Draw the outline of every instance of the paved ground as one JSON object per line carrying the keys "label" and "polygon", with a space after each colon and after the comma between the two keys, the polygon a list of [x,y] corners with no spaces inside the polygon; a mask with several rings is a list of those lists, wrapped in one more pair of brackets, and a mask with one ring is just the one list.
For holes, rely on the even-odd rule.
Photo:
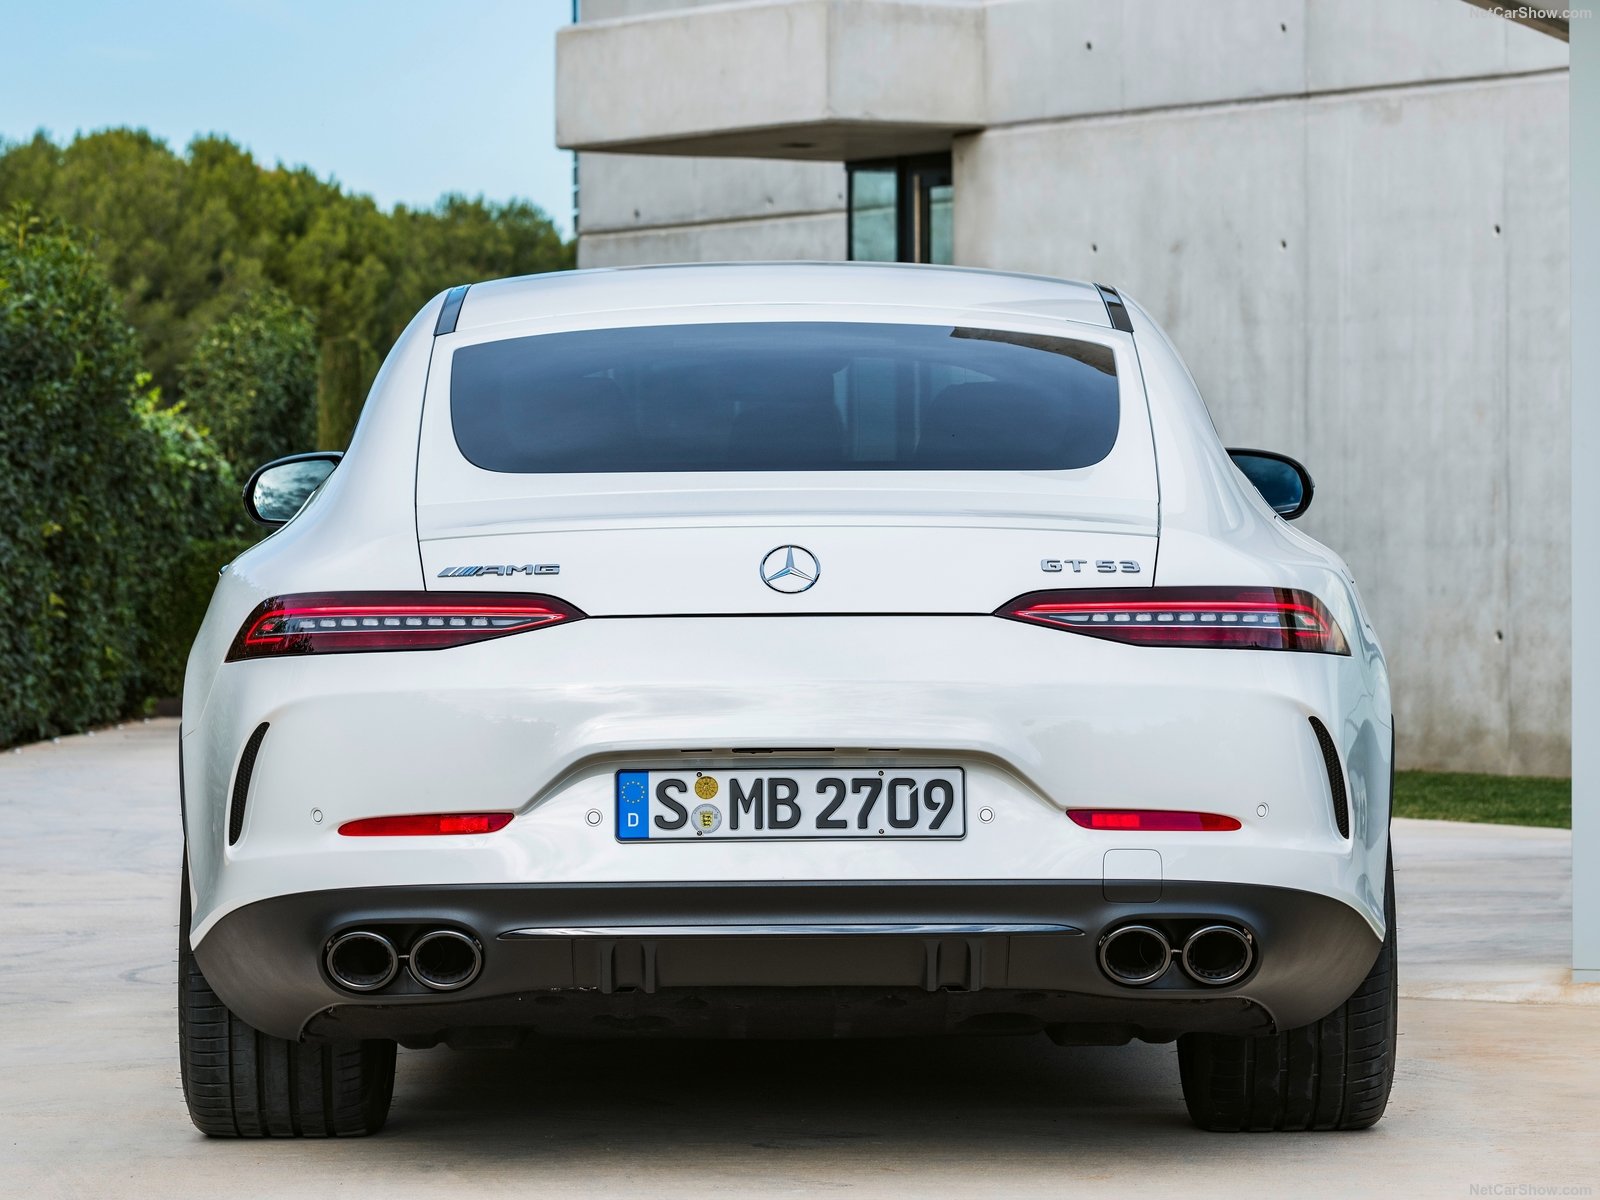
{"label": "paved ground", "polygon": [[1202,1135],[1185,1123],[1171,1046],[1062,1050],[1040,1039],[915,1043],[566,1046],[518,1055],[404,1051],[390,1128],[375,1140],[332,1143],[207,1142],[189,1127],[176,1084],[172,946],[179,844],[174,786],[176,723],[162,720],[0,756],[0,1197],[429,1196],[556,1194],[682,1196],[841,1193],[863,1196],[1214,1195],[1600,1195],[1600,991],[1562,985],[1569,929],[1566,833],[1397,821],[1403,986],[1400,1069],[1388,1118],[1365,1135],[1231,1136]]}

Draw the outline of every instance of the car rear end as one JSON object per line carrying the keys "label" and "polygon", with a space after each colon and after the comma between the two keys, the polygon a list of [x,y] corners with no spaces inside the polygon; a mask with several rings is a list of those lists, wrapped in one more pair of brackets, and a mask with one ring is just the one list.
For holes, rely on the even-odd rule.
{"label": "car rear end", "polygon": [[1376,745],[1371,644],[1351,589],[1312,552],[1270,561],[1216,533],[1231,583],[1164,570],[1157,432],[1135,337],[1105,321],[909,304],[664,305],[604,315],[524,317],[492,287],[430,342],[413,464],[410,586],[338,587],[338,537],[292,554],[323,518],[310,511],[236,568],[206,645],[227,650],[196,715],[189,790],[219,799],[189,831],[200,850],[193,941],[206,976],[241,1018],[278,1037],[468,1040],[489,1030],[574,1035],[819,1035],[1046,1030],[1063,1040],[1159,1039],[1199,1030],[1252,1034],[1306,1024],[1343,1002],[1371,967],[1385,924],[1372,858],[1385,844],[1387,746]]}

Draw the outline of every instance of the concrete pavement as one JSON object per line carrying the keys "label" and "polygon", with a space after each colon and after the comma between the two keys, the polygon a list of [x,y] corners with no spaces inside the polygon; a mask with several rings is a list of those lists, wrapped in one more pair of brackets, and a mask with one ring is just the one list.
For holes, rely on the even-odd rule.
{"label": "concrete pavement", "polygon": [[191,1129],[176,1084],[173,941],[180,842],[175,788],[176,722],[159,720],[0,755],[0,1197],[283,1196],[641,1195],[690,1197],[835,1192],[864,1196],[1213,1195],[1513,1195],[1518,1186],[1588,1196],[1600,1189],[1599,991],[1564,985],[1569,904],[1565,832],[1396,822],[1403,993],[1399,1071],[1389,1115],[1373,1132],[1348,1135],[1215,1136],[1192,1130],[1184,1116],[1172,1046],[1058,1049],[1042,1038],[882,1043],[557,1045],[517,1054],[402,1050],[391,1125],[376,1139],[340,1142],[209,1142]]}

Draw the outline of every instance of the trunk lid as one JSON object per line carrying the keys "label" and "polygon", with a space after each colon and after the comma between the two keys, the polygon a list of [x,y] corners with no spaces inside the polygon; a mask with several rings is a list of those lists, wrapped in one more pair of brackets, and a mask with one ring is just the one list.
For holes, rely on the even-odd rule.
{"label": "trunk lid", "polygon": [[[926,493],[839,490],[822,509],[816,490],[749,489],[743,491],[575,494],[557,498],[479,500],[419,506],[422,563],[430,590],[536,592],[557,595],[591,615],[867,613],[987,613],[1016,595],[1043,588],[1148,585],[1153,578],[1157,543],[1154,504],[1082,504],[1078,513],[1005,510],[1008,498],[992,492]],[[796,568],[786,575],[790,546],[798,548]]]}
{"label": "trunk lid", "polygon": [[419,552],[430,590],[548,592],[595,616],[843,613],[987,613],[1021,593],[1050,588],[1150,585],[1155,572],[1158,508],[1153,445],[1137,357],[1126,334],[1067,322],[1007,320],[1000,329],[922,314],[914,321],[829,321],[782,306],[729,311],[714,306],[653,315],[639,325],[542,333],[543,324],[437,337],[424,404],[416,493]]}

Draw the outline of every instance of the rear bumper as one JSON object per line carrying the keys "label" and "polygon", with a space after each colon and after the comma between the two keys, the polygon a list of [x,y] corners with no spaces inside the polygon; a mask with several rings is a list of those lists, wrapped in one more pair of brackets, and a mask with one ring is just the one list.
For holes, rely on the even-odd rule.
{"label": "rear bumper", "polygon": [[[1380,942],[1361,912],[1324,894],[1270,886],[1168,880],[1155,900],[1135,904],[1106,899],[1116,885],[1093,881],[1016,880],[667,883],[371,887],[297,893],[250,903],[223,916],[195,949],[200,965],[216,992],[244,1021],[281,1037],[384,1037],[422,1044],[496,1030],[559,1036],[667,1035],[834,1036],[1045,1030],[1064,1040],[1164,1040],[1188,1031],[1255,1033],[1304,1025],[1337,1007],[1360,984],[1376,956]],[[1174,965],[1155,983],[1136,989],[1114,983],[1100,971],[1096,948],[1103,933],[1130,920],[1156,925],[1178,942],[1186,930],[1218,920],[1241,926],[1256,940],[1257,963],[1238,984],[1214,988],[1195,984]],[[431,993],[403,972],[378,993],[342,992],[325,971],[324,952],[331,936],[354,929],[378,929],[403,950],[420,932],[445,926],[471,933],[483,946],[483,973],[459,992]]]}
{"label": "rear bumper", "polygon": [[[1389,744],[1353,657],[1124,646],[991,617],[883,617],[604,619],[437,652],[332,655],[226,665],[200,718],[186,721],[187,826],[197,945],[232,911],[288,894],[397,886],[475,887],[790,880],[1100,880],[1113,849],[1159,853],[1152,875],[1169,882],[1231,880],[1318,892],[1363,910],[1372,929],[1382,932],[1381,882],[1387,829]],[[963,770],[968,820],[964,838],[645,844],[620,840],[614,825],[617,771],[899,766]],[[428,839],[339,837],[341,823],[379,815],[503,810],[516,816],[500,833]],[[1182,808],[1234,816],[1242,827],[1226,834],[1083,830],[1065,817],[1065,808]],[[1327,769],[1309,715],[1336,733],[1349,795],[1350,838],[1335,827]],[[241,837],[228,841],[244,746],[263,723],[269,726],[246,784]]]}

